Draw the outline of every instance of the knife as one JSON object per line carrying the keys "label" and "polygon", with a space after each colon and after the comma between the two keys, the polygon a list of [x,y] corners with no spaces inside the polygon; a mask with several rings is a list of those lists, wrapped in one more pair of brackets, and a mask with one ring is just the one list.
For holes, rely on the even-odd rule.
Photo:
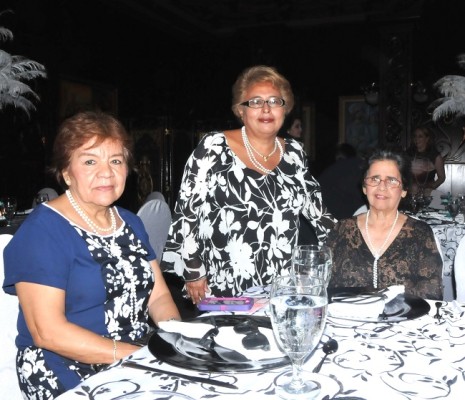
{"label": "knife", "polygon": [[147,366],[139,364],[130,361],[126,361],[121,364],[123,367],[127,367],[142,370],[154,372],[164,374],[166,374],[191,381],[219,386],[232,389],[239,389],[235,385],[225,382],[209,378],[200,377],[192,376],[180,373],[168,371]]}

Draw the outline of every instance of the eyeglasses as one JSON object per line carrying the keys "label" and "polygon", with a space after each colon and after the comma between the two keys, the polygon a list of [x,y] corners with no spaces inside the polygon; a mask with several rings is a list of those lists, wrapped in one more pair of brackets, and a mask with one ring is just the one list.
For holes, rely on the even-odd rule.
{"label": "eyeglasses", "polygon": [[246,101],[239,104],[240,105],[255,109],[264,107],[265,103],[271,108],[283,107],[285,104],[285,100],[281,98],[277,97],[271,97],[267,100],[258,97]]}
{"label": "eyeglasses", "polygon": [[390,188],[391,189],[398,188],[402,185],[401,181],[396,178],[392,177],[387,177],[386,179],[382,179],[378,176],[373,176],[369,177],[366,177],[364,180],[365,184],[372,187],[376,187],[380,185],[382,181],[383,182],[384,182],[386,188]]}

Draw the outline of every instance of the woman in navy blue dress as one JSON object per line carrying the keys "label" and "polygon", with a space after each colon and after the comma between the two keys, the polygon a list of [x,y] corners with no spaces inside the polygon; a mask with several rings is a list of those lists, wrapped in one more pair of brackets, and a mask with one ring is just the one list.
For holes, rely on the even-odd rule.
{"label": "woman in navy blue dress", "polygon": [[85,112],[70,118],[62,124],[55,142],[53,171],[67,192],[52,201],[39,205],[22,225],[4,251],[5,269],[4,290],[19,297],[17,373],[21,390],[28,399],[53,399],[99,370],[102,365],[113,363],[137,350],[140,342],[147,338],[153,328],[150,323],[180,317],[162,275],[141,220],[131,212],[112,205],[123,192],[131,160],[131,142],[123,126],[116,119],[103,113]]}

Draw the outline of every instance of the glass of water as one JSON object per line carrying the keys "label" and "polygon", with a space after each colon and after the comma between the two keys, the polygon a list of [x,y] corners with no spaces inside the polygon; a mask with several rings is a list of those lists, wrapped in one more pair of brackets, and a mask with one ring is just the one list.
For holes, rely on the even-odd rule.
{"label": "glass of water", "polygon": [[275,278],[271,286],[270,299],[270,316],[274,335],[279,346],[288,356],[292,364],[292,379],[277,387],[277,392],[280,397],[287,399],[311,399],[318,395],[321,389],[317,383],[311,380],[305,380],[302,376],[302,364],[318,345],[325,327],[328,300],[326,286],[322,280],[308,275],[292,274],[288,276]]}
{"label": "glass of water", "polygon": [[329,247],[322,245],[302,245],[294,247],[292,254],[292,273],[297,274],[307,275],[319,278],[325,282],[326,286],[328,286],[331,275],[332,263],[332,253]]}

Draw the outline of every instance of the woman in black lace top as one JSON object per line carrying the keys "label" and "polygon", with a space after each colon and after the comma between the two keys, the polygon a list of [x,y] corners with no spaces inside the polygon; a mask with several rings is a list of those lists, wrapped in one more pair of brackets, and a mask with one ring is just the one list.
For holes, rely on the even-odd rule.
{"label": "woman in black lace top", "polygon": [[328,236],[327,244],[333,249],[333,269],[330,287],[362,287],[371,290],[377,290],[394,285],[404,285],[407,293],[431,299],[442,299],[442,260],[431,229],[425,222],[414,219],[399,212],[398,208],[401,198],[405,197],[410,180],[410,164],[407,158],[400,154],[386,150],[378,150],[368,159],[368,168],[364,176],[363,191],[367,198],[369,206],[368,212],[339,222]]}

